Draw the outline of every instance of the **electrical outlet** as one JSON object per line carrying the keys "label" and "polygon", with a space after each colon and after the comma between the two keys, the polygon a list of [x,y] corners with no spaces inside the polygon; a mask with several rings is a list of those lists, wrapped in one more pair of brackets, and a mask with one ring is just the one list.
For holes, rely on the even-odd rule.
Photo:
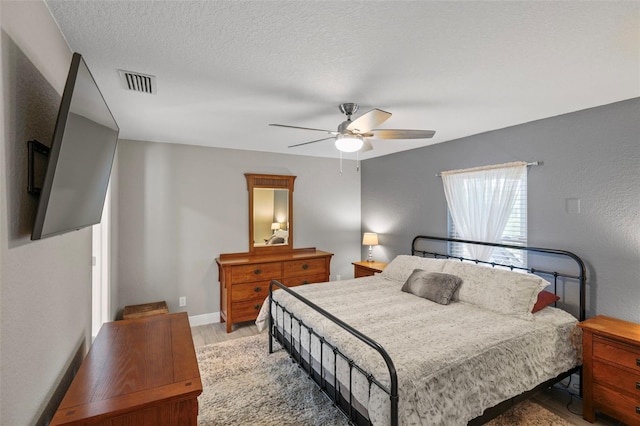
{"label": "electrical outlet", "polygon": [[185,296],[181,296],[180,298],[179,296],[179,306],[182,307],[186,306],[186,298]]}

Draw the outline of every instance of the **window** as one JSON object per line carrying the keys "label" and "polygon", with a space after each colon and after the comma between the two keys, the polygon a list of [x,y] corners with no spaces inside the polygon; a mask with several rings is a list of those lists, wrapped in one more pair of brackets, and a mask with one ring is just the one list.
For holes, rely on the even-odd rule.
{"label": "window", "polygon": [[[471,169],[467,171],[443,172],[443,180],[446,173],[462,173],[457,177],[458,183],[444,182],[449,209],[448,222],[448,236],[453,238],[495,242],[503,244],[526,246],[527,242],[527,182],[526,163],[522,163],[521,172],[514,174],[508,171],[504,175],[501,171],[507,169],[510,165],[491,166],[487,168]],[[483,252],[477,250],[482,247],[456,243],[450,243],[448,252],[453,256],[459,256],[521,267],[526,267],[527,261],[525,252],[503,248],[497,248]],[[458,209],[458,220],[467,228],[467,235],[455,226],[451,207]],[[483,172],[491,169],[491,175],[487,177]]]}

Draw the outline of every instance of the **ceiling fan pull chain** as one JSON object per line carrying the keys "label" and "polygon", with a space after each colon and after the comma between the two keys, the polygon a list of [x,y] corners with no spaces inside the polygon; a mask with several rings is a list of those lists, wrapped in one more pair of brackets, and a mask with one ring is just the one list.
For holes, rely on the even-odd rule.
{"label": "ceiling fan pull chain", "polygon": [[343,167],[342,163],[343,155],[342,151],[340,151],[340,172],[341,176],[343,172]]}
{"label": "ceiling fan pull chain", "polygon": [[359,151],[356,151],[356,160],[357,158],[356,167],[356,171],[359,172],[360,170],[360,166]]}

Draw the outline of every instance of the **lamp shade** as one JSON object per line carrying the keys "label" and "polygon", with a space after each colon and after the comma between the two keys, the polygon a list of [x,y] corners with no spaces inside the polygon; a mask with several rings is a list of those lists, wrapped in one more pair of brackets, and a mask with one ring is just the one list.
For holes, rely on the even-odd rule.
{"label": "lamp shade", "polygon": [[275,222],[271,224],[271,230],[276,230],[280,229],[280,223],[276,222]]}
{"label": "lamp shade", "polygon": [[363,238],[363,240],[362,244],[365,245],[370,245],[370,246],[374,245],[378,245],[378,237],[377,233],[364,233]]}

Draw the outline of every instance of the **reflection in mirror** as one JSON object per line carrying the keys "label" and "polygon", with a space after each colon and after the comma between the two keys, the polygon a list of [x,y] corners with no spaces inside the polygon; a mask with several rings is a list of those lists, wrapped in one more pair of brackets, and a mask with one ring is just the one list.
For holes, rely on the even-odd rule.
{"label": "reflection in mirror", "polygon": [[286,175],[273,175],[245,173],[249,198],[249,251],[253,254],[263,254],[282,253],[293,249],[293,231],[294,227],[293,200],[294,183],[296,176]]}
{"label": "reflection in mirror", "polygon": [[254,246],[288,245],[289,225],[288,211],[289,189],[254,188],[253,199],[253,232],[254,230],[253,240]]}

